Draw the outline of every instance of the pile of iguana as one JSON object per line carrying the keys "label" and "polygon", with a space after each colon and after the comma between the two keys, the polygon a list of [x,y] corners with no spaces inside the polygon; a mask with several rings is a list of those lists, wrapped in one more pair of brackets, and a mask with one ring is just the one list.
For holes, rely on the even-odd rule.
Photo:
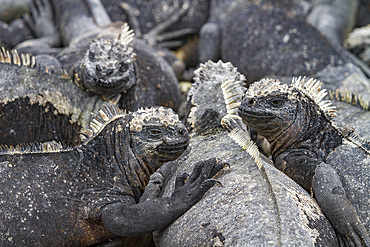
{"label": "pile of iguana", "polygon": [[321,86],[320,82],[312,79],[306,81],[304,78],[295,78],[291,85],[283,84],[275,79],[266,79],[253,83],[247,91],[239,108],[239,114],[247,125],[253,127],[270,142],[272,155],[275,166],[286,174],[308,191],[313,193],[321,208],[345,243],[350,246],[370,246],[369,233],[366,231],[370,228],[369,213],[369,196],[370,168],[369,163],[370,143],[353,133],[353,129],[345,128],[339,128],[332,120],[335,115],[335,111],[329,100],[323,100],[326,94],[325,90],[320,90]]}
{"label": "pile of iguana", "polygon": [[189,140],[187,130],[172,110],[161,107],[146,108],[130,113],[123,112],[114,107],[106,107],[91,123],[91,129],[84,132],[86,138],[82,144],[72,148],[63,148],[55,143],[47,143],[31,145],[24,144],[14,148],[2,147],[0,155],[0,183],[1,207],[0,226],[0,242],[2,246],[17,245],[58,246],[85,246],[104,242],[115,236],[138,236],[155,230],[167,225],[180,216],[201,198],[206,191],[218,181],[210,178],[226,165],[222,161],[214,158],[197,163],[192,174],[188,177],[181,176],[177,179],[176,188],[172,196],[143,202],[139,202],[150,175],[165,162],[176,159],[187,148]]}
{"label": "pile of iguana", "polygon": [[[178,219],[164,229],[155,233],[155,240],[156,246],[289,246],[338,246],[337,239],[333,228],[324,216],[314,199],[304,190],[284,174],[273,167],[271,162],[265,157],[259,154],[257,148],[249,139],[239,135],[229,134],[229,128],[233,134],[237,130],[232,119],[238,118],[235,123],[245,127],[240,118],[236,115],[241,98],[245,91],[245,77],[241,74],[229,63],[224,63],[220,61],[216,63],[210,61],[201,65],[195,73],[194,83],[188,95],[186,124],[190,135],[189,147],[180,158],[167,164],[156,173],[149,185],[159,187],[163,186],[163,196],[169,196],[174,189],[177,174],[191,171],[194,163],[201,158],[209,158],[215,155],[230,164],[230,168],[226,168],[216,178],[223,184],[222,188],[212,189],[206,194],[204,198]],[[233,116],[226,130],[221,122],[225,123],[225,116]],[[243,150],[231,137],[240,137],[238,142],[248,151]],[[266,173],[262,173],[258,166],[263,166]]]}
{"label": "pile of iguana", "polygon": [[[108,20],[99,20],[99,23],[103,22],[110,25],[102,27],[98,25],[85,1],[54,1],[42,3],[37,1],[33,4],[36,6],[30,10],[36,12],[29,21],[35,33],[40,33],[39,39],[29,40],[20,44],[15,48],[20,52],[36,55],[36,63],[39,59],[37,55],[43,55],[43,61],[38,61],[44,65],[54,64],[56,60],[60,63],[60,67],[68,73],[81,88],[95,94],[102,95],[104,99],[115,98],[118,94],[120,97],[119,106],[124,109],[135,110],[141,107],[156,105],[162,105],[177,110],[180,103],[180,92],[177,79],[171,66],[158,54],[157,50],[145,43],[145,41],[134,38],[132,31],[122,23],[112,23]],[[60,44],[53,39],[60,36],[64,48],[52,48]],[[43,34],[40,29],[47,29],[40,23],[49,23],[48,30],[53,30]],[[56,23],[51,15],[46,14],[54,9],[56,16]],[[44,58],[50,53],[49,59]]]}

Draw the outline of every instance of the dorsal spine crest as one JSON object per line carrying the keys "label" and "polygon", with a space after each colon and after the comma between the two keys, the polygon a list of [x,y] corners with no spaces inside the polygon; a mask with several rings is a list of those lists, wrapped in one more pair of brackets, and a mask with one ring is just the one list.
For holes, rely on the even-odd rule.
{"label": "dorsal spine crest", "polygon": [[117,42],[125,46],[127,46],[131,43],[134,38],[134,31],[131,29],[130,28],[126,22],[121,28],[120,32],[117,38]]}
{"label": "dorsal spine crest", "polygon": [[341,90],[337,89],[336,91],[329,91],[329,97],[330,99],[334,99],[340,101],[346,102],[354,105],[359,106],[364,110],[370,110],[370,101],[368,100],[363,99],[362,95],[358,94],[352,93],[347,89]]}
{"label": "dorsal spine crest", "polygon": [[319,81],[315,79],[311,78],[307,81],[306,82],[305,77],[299,77],[297,78],[293,78],[291,85],[296,89],[314,102],[323,112],[329,119],[336,117],[336,113],[335,106],[333,106],[330,100],[323,100],[323,99],[327,94],[326,89],[321,89],[321,85],[323,84]]}
{"label": "dorsal spine crest", "polygon": [[10,146],[4,145],[0,145],[0,155],[12,155],[16,154],[35,153],[52,153],[71,150],[71,147],[67,147],[62,144],[62,143],[54,141],[48,141],[50,142],[38,143],[33,143],[19,144],[14,147],[15,146],[9,145]]}
{"label": "dorsal spine crest", "polygon": [[117,106],[111,104],[107,105],[105,104],[103,105],[104,109],[99,111],[99,115],[95,115],[94,113],[94,117],[90,123],[90,129],[85,129],[81,131],[80,137],[82,141],[86,144],[88,142],[95,136],[100,133],[103,128],[108,124],[117,119],[125,117],[128,113],[125,111],[120,110]]}
{"label": "dorsal spine crest", "polygon": [[0,62],[3,63],[13,64],[19,66],[27,66],[32,68],[34,67],[36,63],[35,59],[32,55],[28,54],[23,54],[19,55],[16,49],[9,52],[9,50],[7,50],[3,47],[1,47],[0,56]]}

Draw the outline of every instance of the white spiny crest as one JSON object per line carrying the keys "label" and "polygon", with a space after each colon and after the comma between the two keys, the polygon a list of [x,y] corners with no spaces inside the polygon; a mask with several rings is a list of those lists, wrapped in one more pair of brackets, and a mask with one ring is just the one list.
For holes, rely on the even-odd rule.
{"label": "white spiny crest", "polygon": [[188,94],[188,97],[194,94],[200,84],[210,83],[219,84],[222,89],[225,102],[227,106],[227,110],[228,114],[236,114],[241,98],[246,90],[245,85],[244,87],[245,76],[239,73],[235,67],[229,62],[224,63],[220,60],[216,63],[210,60],[205,63],[200,65],[200,66],[194,73],[194,82]]}
{"label": "white spiny crest", "polygon": [[[244,130],[243,131],[242,126],[235,125],[236,121],[242,122],[242,119],[238,115],[228,114],[222,118],[221,123],[222,126],[229,131],[229,135],[234,142],[235,142],[252,157],[253,157],[259,169],[262,167],[262,162],[260,156],[260,154],[258,148],[254,142],[251,139],[246,129]],[[237,127],[234,126],[239,126]]]}
{"label": "white spiny crest", "polygon": [[300,92],[302,93],[313,101],[330,119],[336,116],[336,112],[335,107],[331,102],[330,100],[323,100],[323,99],[327,94],[326,89],[321,89],[321,87],[322,83],[316,79],[310,78],[307,82],[305,77],[299,77],[297,78],[293,78],[291,85]]}
{"label": "white spiny crest", "polygon": [[0,156],[1,154],[12,155],[16,154],[33,153],[42,153],[46,152],[50,153],[54,152],[67,151],[71,149],[70,147],[64,147],[60,142],[52,141],[48,141],[50,142],[39,143],[35,143],[19,144],[14,147],[15,146],[9,145],[10,146],[4,145],[0,145]]}
{"label": "white spiny crest", "polygon": [[239,105],[241,104],[241,100],[246,90],[246,89],[241,81],[228,80],[221,84],[221,88],[223,93],[223,95],[227,110],[227,114],[236,115],[237,115]]}
{"label": "white spiny crest", "polygon": [[229,62],[224,63],[220,60],[216,63],[210,60],[203,64],[200,64],[200,66],[194,73],[194,81],[203,83],[206,82],[210,82],[214,81],[215,83],[220,82],[228,81],[232,80],[237,81],[245,81],[245,76],[239,73],[235,67]]}
{"label": "white spiny crest", "polygon": [[123,45],[128,46],[132,41],[134,37],[134,31],[131,29],[130,28],[126,22],[121,28],[121,30],[118,36],[117,41],[117,42],[122,44]]}
{"label": "white spiny crest", "polygon": [[255,143],[251,140],[247,132],[237,129],[233,129],[229,134],[230,137],[244,150],[252,157],[253,157],[259,169],[261,169],[262,165],[262,160],[261,162],[260,154],[258,148]]}
{"label": "white spiny crest", "polygon": [[3,63],[7,63],[16,65],[21,66],[21,65],[25,66],[34,67],[35,63],[35,59],[32,55],[28,54],[18,54],[17,50],[14,50],[10,51],[10,52],[3,47],[1,47],[0,56],[0,62]]}
{"label": "white spiny crest", "polygon": [[117,106],[111,104],[107,105],[105,104],[103,105],[104,109],[100,110],[99,113],[100,115],[98,116],[92,113],[94,117],[90,123],[90,129],[81,130],[80,137],[83,142],[85,142],[101,131],[107,124],[113,121],[118,118],[124,117],[128,114],[126,113],[128,112],[120,110]]}
{"label": "white spiny crest", "polygon": [[347,89],[342,90],[338,89],[335,91],[333,91],[329,90],[329,95],[330,99],[335,99],[337,100],[346,102],[354,105],[358,105],[362,107],[362,109],[367,110],[369,110],[370,108],[370,102],[369,100],[365,100],[360,94],[352,93]]}

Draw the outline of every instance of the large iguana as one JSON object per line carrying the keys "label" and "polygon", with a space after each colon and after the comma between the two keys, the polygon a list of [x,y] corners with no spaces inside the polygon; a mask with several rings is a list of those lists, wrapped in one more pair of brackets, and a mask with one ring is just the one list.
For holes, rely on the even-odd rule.
{"label": "large iguana", "polygon": [[[314,199],[304,190],[284,174],[273,167],[272,163],[265,157],[260,157],[256,147],[251,144],[250,140],[243,141],[243,146],[247,147],[248,152],[244,150],[231,138],[231,134],[221,124],[221,120],[226,116],[237,114],[238,105],[245,90],[245,77],[241,74],[229,63],[224,63],[220,61],[216,63],[210,61],[201,65],[196,72],[195,81],[188,95],[186,124],[191,137],[189,147],[180,158],[165,165],[174,168],[164,183],[164,196],[170,195],[174,189],[177,174],[191,171],[194,162],[200,159],[217,156],[230,164],[230,168],[225,168],[217,178],[224,187],[216,189],[211,189],[204,198],[178,219],[161,231],[156,232],[155,239],[156,246],[285,246],[338,246],[337,239],[333,228],[324,216]],[[167,170],[163,167],[155,175],[150,185],[161,184],[161,178],[166,177]],[[262,173],[258,166],[264,167],[266,173]]]}
{"label": "large iguana", "polygon": [[244,96],[238,112],[246,124],[254,128],[270,142],[272,155],[275,166],[286,174],[308,191],[313,193],[321,208],[345,243],[350,246],[370,246],[370,239],[367,231],[370,227],[369,212],[369,201],[370,167],[369,163],[370,147],[369,142],[354,134],[352,129],[346,128],[339,129],[332,119],[335,113],[330,101],[322,100],[326,94],[325,90],[320,90],[321,84],[313,79],[307,80],[300,78],[293,80],[292,85],[283,84],[274,79],[264,79],[252,84]]}
{"label": "large iguana", "polygon": [[[32,17],[27,19],[35,33],[40,33],[41,37],[36,40],[29,40],[20,44],[15,48],[20,52],[36,55],[43,54],[51,54],[60,62],[61,66],[74,80],[82,89],[95,94],[101,95],[105,98],[111,98],[119,94],[122,96],[118,106],[126,109],[135,110],[140,107],[156,105],[163,105],[177,110],[180,103],[180,92],[175,74],[170,65],[158,54],[157,50],[147,44],[142,40],[134,38],[132,31],[122,23],[112,23],[103,15],[99,16],[99,20],[95,19],[85,1],[52,1],[41,4],[35,0]],[[39,23],[50,23],[49,32],[44,35],[39,29],[46,29]],[[52,48],[59,44],[55,37],[60,37],[65,49]],[[50,12],[53,8],[57,17],[56,24],[51,15],[41,14]],[[44,59],[43,64],[48,66],[48,61]],[[49,58],[54,62],[54,58]]]}
{"label": "large iguana", "polygon": [[369,77],[370,71],[366,66],[358,65],[359,61],[341,47],[337,45],[333,45],[316,29],[306,22],[305,17],[312,1],[285,1],[257,0],[246,1],[242,0],[235,0],[219,1],[215,0],[211,6],[210,17],[200,30],[199,51],[199,58],[201,63],[210,60],[216,61],[220,59],[231,62],[244,74],[248,75],[247,82],[251,83],[264,77],[269,76],[310,76],[321,80],[325,88],[335,90],[344,84],[347,77],[358,77],[347,88],[354,92],[370,91],[364,84],[368,85],[368,80],[361,70]]}
{"label": "large iguana", "polygon": [[3,49],[0,52],[0,69],[1,73],[0,82],[0,144],[12,145],[15,146],[22,143],[37,142],[57,141],[69,146],[74,146],[81,143],[79,133],[81,129],[87,128],[92,118],[92,113],[97,114],[104,102],[101,97],[87,93],[76,86],[70,78],[64,74],[61,75],[36,67],[34,57],[27,54],[19,54],[15,51],[10,52]]}
{"label": "large iguana", "polygon": [[122,112],[115,107],[107,107],[92,121],[90,130],[83,132],[86,138],[82,144],[73,148],[61,149],[59,145],[54,143],[23,145],[13,148],[2,147],[0,158],[0,189],[0,211],[0,246],[85,246],[100,243],[116,236],[139,236],[165,226],[180,216],[201,198],[205,192],[217,182],[213,177],[225,164],[216,158],[198,162],[195,166],[194,171],[187,180],[183,176],[178,178],[175,191],[170,197],[141,202],[139,200],[151,174],[165,162],[175,159],[181,155],[188,146],[189,137],[186,129],[171,109],[160,107],[148,108],[129,113]]}

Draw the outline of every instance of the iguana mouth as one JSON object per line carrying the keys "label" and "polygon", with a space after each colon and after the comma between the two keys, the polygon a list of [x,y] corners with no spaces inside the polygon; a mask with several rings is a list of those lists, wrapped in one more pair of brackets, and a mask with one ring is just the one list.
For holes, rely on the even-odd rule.
{"label": "iguana mouth", "polygon": [[271,118],[275,118],[276,116],[272,114],[267,112],[264,112],[260,113],[262,112],[249,111],[245,109],[239,108],[239,115],[249,117],[254,117]]}
{"label": "iguana mouth", "polygon": [[186,141],[173,143],[169,144],[161,144],[158,148],[159,152],[162,153],[166,153],[173,154],[185,151],[189,143],[189,142],[187,139]]}

